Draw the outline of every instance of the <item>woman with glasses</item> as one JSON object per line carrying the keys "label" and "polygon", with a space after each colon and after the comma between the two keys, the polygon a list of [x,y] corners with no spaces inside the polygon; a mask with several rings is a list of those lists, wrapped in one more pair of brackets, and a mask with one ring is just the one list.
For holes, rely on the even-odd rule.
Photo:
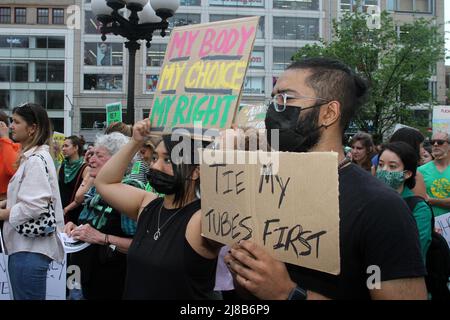
{"label": "woman with glasses", "polygon": [[21,144],[22,151],[17,163],[18,169],[9,182],[7,202],[2,204],[0,211],[0,220],[5,220],[3,230],[4,240],[8,256],[8,270],[14,299],[21,300],[44,300],[46,295],[47,270],[52,259],[61,263],[64,258],[64,253],[62,245],[57,235],[58,230],[61,231],[63,226],[63,212],[59,192],[57,176],[53,160],[49,152],[49,145],[52,134],[51,125],[46,110],[36,104],[28,103],[13,109],[11,126],[13,139]]}
{"label": "woman with glasses", "polygon": [[[414,149],[404,142],[392,142],[383,146],[380,155],[376,177],[395,190],[405,199],[415,196],[412,190],[415,185],[415,181],[418,159],[417,155]],[[425,262],[428,249],[431,243],[431,223],[432,213],[430,207],[422,200],[416,204],[412,211],[414,217],[417,225],[423,260]]]}

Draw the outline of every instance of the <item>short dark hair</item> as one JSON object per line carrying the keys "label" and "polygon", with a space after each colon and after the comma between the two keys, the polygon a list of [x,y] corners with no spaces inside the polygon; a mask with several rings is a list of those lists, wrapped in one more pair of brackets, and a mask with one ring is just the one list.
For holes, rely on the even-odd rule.
{"label": "short dark hair", "polygon": [[404,142],[411,146],[414,150],[417,156],[418,162],[420,158],[420,145],[425,139],[421,132],[416,129],[413,128],[403,127],[394,132],[389,141],[389,142],[393,142],[400,141]]}
{"label": "short dark hair", "polygon": [[306,83],[314,90],[318,97],[330,101],[334,100],[339,102],[341,106],[341,116],[340,123],[343,133],[361,105],[363,105],[367,97],[369,87],[367,81],[355,73],[346,65],[339,60],[322,57],[308,58],[296,61],[288,66],[286,70],[295,69],[308,69],[312,74],[306,79]]}
{"label": "short dark hair", "polygon": [[405,185],[412,190],[415,186],[416,182],[415,178],[419,159],[415,151],[412,146],[411,146],[405,142],[401,141],[396,141],[383,145],[379,155],[381,157],[384,151],[388,150],[394,153],[399,157],[402,162],[404,166],[404,170],[408,170],[412,172],[412,176],[405,180]]}

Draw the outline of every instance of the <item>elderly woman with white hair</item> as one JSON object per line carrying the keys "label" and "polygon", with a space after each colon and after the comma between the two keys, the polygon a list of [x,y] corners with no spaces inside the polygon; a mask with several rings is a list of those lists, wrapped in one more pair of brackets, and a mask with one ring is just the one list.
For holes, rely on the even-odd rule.
{"label": "elderly woman with white hair", "polygon": [[[68,222],[65,227],[65,232],[73,238],[92,244],[85,249],[72,255],[70,264],[78,265],[81,270],[81,283],[84,299],[122,299],[126,270],[126,255],[132,239],[124,231],[121,224],[121,213],[108,205],[96,191],[94,186],[86,193],[84,207],[78,219],[78,226],[72,222]],[[90,171],[90,176],[94,178],[106,162],[128,142],[129,138],[117,132],[106,135],[99,136],[96,141],[93,154],[89,161]]]}

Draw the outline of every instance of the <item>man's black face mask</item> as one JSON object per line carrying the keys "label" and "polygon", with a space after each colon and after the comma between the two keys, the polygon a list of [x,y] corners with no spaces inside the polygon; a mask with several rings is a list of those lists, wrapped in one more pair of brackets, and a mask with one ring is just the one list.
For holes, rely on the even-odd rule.
{"label": "man's black face mask", "polygon": [[[294,152],[307,152],[319,142],[320,138],[320,129],[323,125],[319,126],[318,122],[320,111],[319,107],[324,104],[318,104],[308,108],[312,108],[302,117],[300,117],[301,107],[287,106],[283,112],[277,112],[271,102],[268,109],[265,120],[267,140],[273,149],[277,151]],[[276,141],[271,141],[274,128],[279,130],[279,143],[277,148]]]}

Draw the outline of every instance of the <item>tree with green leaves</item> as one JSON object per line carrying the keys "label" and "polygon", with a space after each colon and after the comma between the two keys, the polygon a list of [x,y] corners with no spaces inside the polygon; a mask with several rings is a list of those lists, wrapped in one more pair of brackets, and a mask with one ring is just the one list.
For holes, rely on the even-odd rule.
{"label": "tree with green leaves", "polygon": [[433,102],[431,93],[428,89],[428,82],[436,67],[437,62],[444,59],[445,53],[445,46],[444,37],[435,21],[431,19],[415,19],[413,23],[401,25],[401,33],[397,32],[392,17],[385,11],[380,14],[380,28],[371,28],[367,23],[369,15],[362,12],[351,12],[344,14],[340,21],[333,21],[334,38],[331,43],[320,39],[320,44],[307,45],[303,47],[293,56],[291,60],[321,56],[336,58],[346,63],[364,76],[369,81],[371,88],[368,101],[358,112],[353,121],[360,130],[369,131],[381,138],[397,123],[402,123],[413,126],[418,124],[412,120],[410,106],[426,103],[431,106]]}

